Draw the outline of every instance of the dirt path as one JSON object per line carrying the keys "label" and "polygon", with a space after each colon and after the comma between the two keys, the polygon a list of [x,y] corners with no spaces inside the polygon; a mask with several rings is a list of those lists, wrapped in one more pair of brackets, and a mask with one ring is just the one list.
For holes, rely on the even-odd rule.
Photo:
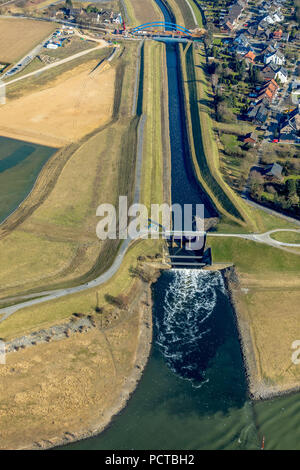
{"label": "dirt path", "polygon": [[48,70],[69,62],[81,57],[90,53],[108,46],[108,44],[103,40],[101,45],[95,47],[75,54],[69,57],[48,65],[36,71],[27,74],[15,79],[9,81],[1,85],[0,84],[0,88],[6,87],[13,83],[20,81],[25,79],[42,73]]}

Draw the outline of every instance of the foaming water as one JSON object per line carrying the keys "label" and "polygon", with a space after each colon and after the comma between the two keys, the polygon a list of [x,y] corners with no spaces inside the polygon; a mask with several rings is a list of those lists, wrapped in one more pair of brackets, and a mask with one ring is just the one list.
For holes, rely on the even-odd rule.
{"label": "foaming water", "polygon": [[224,283],[220,274],[205,271],[186,269],[175,269],[170,276],[172,280],[167,287],[163,303],[163,317],[156,317],[155,325],[156,331],[156,342],[169,368],[180,377],[191,381],[193,385],[198,387],[203,383],[208,381],[205,376],[205,370],[202,370],[203,361],[199,360],[199,354],[207,355],[207,340],[211,333],[211,325],[210,318],[216,306],[218,291],[225,295]]}
{"label": "foaming water", "polygon": [[248,399],[246,382],[239,342],[234,316],[224,288],[222,277],[218,273],[183,270],[171,270],[162,274],[153,288],[154,311],[153,316],[155,325],[153,347],[149,361],[141,381],[124,411],[114,419],[110,427],[97,437],[67,446],[66,449],[175,449],[259,449],[263,434],[266,440],[266,449],[300,449],[300,432],[299,423],[300,409],[299,394],[255,404]]}

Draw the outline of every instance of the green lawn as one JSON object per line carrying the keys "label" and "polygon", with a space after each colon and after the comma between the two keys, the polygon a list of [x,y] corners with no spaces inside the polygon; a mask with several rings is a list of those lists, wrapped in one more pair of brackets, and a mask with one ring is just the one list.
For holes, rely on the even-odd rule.
{"label": "green lawn", "polygon": [[209,236],[208,241],[208,245],[212,247],[213,262],[231,262],[242,272],[248,274],[268,275],[275,278],[284,273],[294,274],[299,277],[300,265],[300,256],[266,245],[246,240],[235,238],[224,238]]}
{"label": "green lawn", "polygon": [[271,234],[271,238],[272,238],[275,240],[285,243],[299,243],[299,247],[300,245],[300,231],[299,233],[293,232],[279,232]]}
{"label": "green lawn", "polygon": [[198,6],[194,0],[187,0],[188,2],[191,6],[194,12],[195,16],[197,20],[197,23],[200,28],[203,27],[202,15],[200,10]]}

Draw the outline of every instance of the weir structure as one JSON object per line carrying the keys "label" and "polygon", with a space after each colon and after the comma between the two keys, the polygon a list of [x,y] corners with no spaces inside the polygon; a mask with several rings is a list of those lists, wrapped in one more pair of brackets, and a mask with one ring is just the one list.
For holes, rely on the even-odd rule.
{"label": "weir structure", "polygon": [[168,248],[168,253],[166,253],[166,258],[173,268],[188,268],[199,269],[212,264],[212,256],[210,247],[206,249],[206,244],[207,236],[206,232],[199,233],[187,232],[175,232],[173,231],[169,233],[165,232],[163,237],[167,240]]}
{"label": "weir structure", "polygon": [[167,242],[168,249],[165,253],[166,261],[174,268],[192,268],[197,269],[212,265],[212,259],[211,248],[206,248],[207,232],[203,230],[168,230],[162,225],[148,218],[148,226],[145,234],[149,235],[149,229],[151,234],[156,234],[157,238],[161,235]]}

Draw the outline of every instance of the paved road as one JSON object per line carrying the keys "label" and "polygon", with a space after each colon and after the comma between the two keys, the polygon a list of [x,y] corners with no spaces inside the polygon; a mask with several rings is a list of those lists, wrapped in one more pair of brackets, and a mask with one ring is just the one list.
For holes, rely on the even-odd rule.
{"label": "paved road", "polygon": [[0,88],[9,86],[11,84],[25,79],[31,77],[35,76],[44,72],[48,70],[69,62],[88,54],[94,51],[107,47],[107,43],[103,40],[101,41],[104,43],[94,48],[89,49],[78,53],[69,57],[56,62],[45,66],[38,70],[27,74],[22,76],[22,77],[17,78],[4,83],[5,84],[0,84]]}
{"label": "paved road", "polygon": [[[44,43],[48,41],[52,38],[53,34],[52,32],[51,35],[50,35],[45,39],[31,51],[28,53],[13,66],[6,72],[3,74],[2,79],[4,79],[12,76],[22,71],[25,67],[29,65],[35,57],[39,54],[43,47]],[[16,71],[12,73],[12,71],[15,67]]]}
{"label": "paved road", "polygon": [[[218,233],[213,233],[211,232],[207,234],[208,236],[219,237],[232,237],[245,239],[269,245],[270,246],[283,249],[296,247],[300,249],[300,244],[297,244],[280,242],[271,238],[271,234],[278,232],[289,232],[300,233],[300,229],[273,229],[273,230],[266,232],[262,234],[240,234],[234,233],[230,234]],[[296,253],[295,250],[291,252]]]}
{"label": "paved road", "polygon": [[[19,310],[53,300],[77,293],[82,292],[101,285],[111,279],[113,275],[117,272],[121,265],[127,250],[133,240],[129,238],[122,243],[120,250],[111,267],[104,273],[92,281],[76,287],[51,291],[46,291],[31,295],[31,300],[25,301],[10,307],[0,309],[1,318],[0,323]],[[291,232],[300,233],[300,230],[286,229],[275,229],[262,234],[240,234],[208,233],[207,236],[220,237],[232,237],[250,240],[256,242],[264,244],[297,254],[298,253],[289,249],[295,247],[300,247],[300,244],[296,244],[280,242],[271,238],[271,234],[277,232]],[[144,128],[146,120],[146,116],[142,116],[139,126],[138,133],[138,150],[136,174],[136,188],[135,192],[134,203],[138,203],[140,199],[141,177],[141,172],[143,148],[143,138]],[[19,301],[28,298],[29,294],[23,297],[19,297]],[[10,300],[17,300],[15,298]]]}
{"label": "paved road", "polygon": [[263,211],[271,215],[284,219],[286,222],[294,224],[300,226],[300,222],[299,220],[281,213],[277,211],[271,209],[253,201],[249,198],[247,194],[243,193],[243,200],[249,205],[255,208]]}

